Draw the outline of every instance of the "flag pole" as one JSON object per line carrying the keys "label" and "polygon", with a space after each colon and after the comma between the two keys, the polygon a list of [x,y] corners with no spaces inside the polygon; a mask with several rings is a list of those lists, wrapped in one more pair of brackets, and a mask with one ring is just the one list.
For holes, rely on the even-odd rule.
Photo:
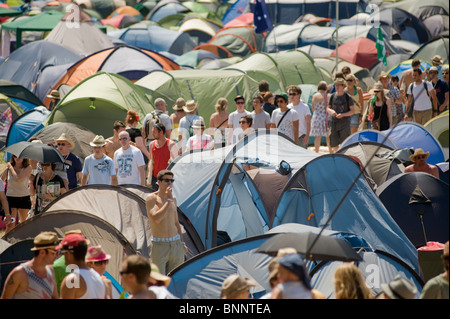
{"label": "flag pole", "polygon": [[335,46],[336,46],[336,60],[335,75],[338,71],[338,60],[339,62],[338,52],[339,40],[338,36],[339,22],[339,0],[336,0],[336,32],[335,30],[336,37],[335,35],[336,42]]}

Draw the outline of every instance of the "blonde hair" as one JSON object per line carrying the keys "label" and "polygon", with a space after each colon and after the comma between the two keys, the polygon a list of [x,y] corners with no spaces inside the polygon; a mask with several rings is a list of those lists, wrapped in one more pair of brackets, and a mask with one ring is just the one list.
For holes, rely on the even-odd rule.
{"label": "blonde hair", "polygon": [[365,280],[360,271],[353,263],[344,263],[336,269],[334,276],[335,293],[336,299],[370,299],[374,297],[370,289],[366,286]]}
{"label": "blonde hair", "polygon": [[227,109],[228,103],[227,99],[223,97],[222,97],[218,99],[215,105],[215,109],[217,112],[224,111]]}

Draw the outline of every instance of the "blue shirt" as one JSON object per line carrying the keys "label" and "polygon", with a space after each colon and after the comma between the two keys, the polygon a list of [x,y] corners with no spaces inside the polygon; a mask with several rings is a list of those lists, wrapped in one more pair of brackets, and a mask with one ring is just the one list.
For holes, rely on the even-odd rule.
{"label": "blue shirt", "polygon": [[89,175],[88,180],[88,185],[95,184],[100,184],[111,185],[111,176],[116,175],[115,167],[113,160],[109,157],[105,155],[99,159],[94,158],[94,154],[92,154],[85,158],[84,164],[82,172],[84,174]]}
{"label": "blue shirt", "polygon": [[68,153],[70,154],[65,158],[65,162],[64,164],[67,175],[69,189],[76,188],[78,183],[76,174],[82,171],[82,165],[81,161],[78,156],[72,153]]}

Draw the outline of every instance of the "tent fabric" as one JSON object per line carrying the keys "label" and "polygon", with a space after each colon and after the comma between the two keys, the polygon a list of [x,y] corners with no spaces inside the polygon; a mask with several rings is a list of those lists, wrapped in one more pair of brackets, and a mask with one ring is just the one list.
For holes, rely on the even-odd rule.
{"label": "tent fabric", "polygon": [[341,143],[340,149],[359,141],[370,141],[380,143],[392,149],[396,149],[397,147],[391,138],[388,136],[379,131],[370,129],[369,129],[364,130],[359,132],[356,132],[348,137],[342,144]]}
{"label": "tent fabric", "polygon": [[194,41],[197,45],[209,42],[216,32],[223,27],[211,21],[206,19],[196,18],[190,18],[184,20],[181,24],[178,30],[182,32],[188,33],[192,39],[197,39],[197,41]]}
{"label": "tent fabric", "polygon": [[448,225],[449,219],[449,204],[448,197],[449,185],[429,174],[420,172],[413,172],[400,174],[390,179],[380,186],[376,192],[382,202],[393,218],[413,244],[417,247],[425,245],[429,241],[447,242],[449,235]]}
{"label": "tent fabric", "polygon": [[127,79],[117,74],[103,72],[101,71],[87,78],[78,84],[66,95],[60,101],[47,119],[45,125],[48,125],[59,122],[66,122],[78,124],[92,131],[97,135],[110,136],[114,122],[119,119],[124,121],[128,110],[132,109],[136,111],[142,121],[145,115],[153,111],[153,107],[147,97]]}
{"label": "tent fabric", "polygon": [[431,0],[426,2],[419,0],[408,0],[410,1],[388,2],[382,4],[382,8],[399,8],[407,11],[413,14],[422,21],[432,15],[439,14],[444,14],[448,15],[450,13],[448,1],[444,0]]}
{"label": "tent fabric", "polygon": [[13,101],[7,96],[0,93],[0,149],[3,149],[6,143],[8,133],[11,126],[14,121],[25,112]]}
{"label": "tent fabric", "polygon": [[[28,89],[22,85],[11,81],[0,79],[0,93],[7,96],[20,105],[21,102],[26,102],[32,105],[36,106],[43,105],[40,99]],[[24,108],[24,112],[29,109]]]}
{"label": "tent fabric", "polygon": [[450,112],[446,111],[438,116],[431,119],[431,120],[424,124],[424,126],[428,132],[429,132],[439,141],[440,145],[444,148],[449,148],[449,113]]}
{"label": "tent fabric", "polygon": [[[403,60],[395,65],[388,69],[387,73],[388,73],[392,76],[397,75],[400,79],[402,75],[403,72],[413,67],[411,65],[412,59],[405,59],[407,60]],[[431,67],[431,64],[425,61],[421,61],[420,68],[423,71]]]}
{"label": "tent fabric", "polygon": [[5,234],[3,238],[12,244],[27,239],[32,239],[43,231],[53,231],[57,233],[59,238],[63,238],[65,232],[72,230],[79,229],[85,237],[89,240],[91,245],[101,245],[106,252],[112,256],[110,263],[107,266],[107,270],[116,280],[120,280],[119,272],[123,258],[127,255],[136,254],[136,250],[118,230],[106,221],[92,214],[77,210],[73,211],[61,210],[38,215],[17,226],[12,230]]}
{"label": "tent fabric", "polygon": [[[329,154],[312,160],[295,173],[283,191],[271,227],[277,226],[284,223],[294,222],[317,227],[323,227],[329,221],[327,229],[353,233],[362,237],[372,248],[384,251],[402,260],[416,271],[420,271],[417,262],[417,252],[415,248],[394,220],[370,186],[362,173],[358,163],[347,156],[336,154]],[[332,212],[336,212],[330,221]],[[343,199],[344,194],[348,195]],[[328,183],[323,183],[324,179]],[[339,208],[335,211],[339,203]]]}
{"label": "tent fabric", "polygon": [[[344,43],[338,47],[338,55],[345,60],[361,67],[367,68],[371,67],[378,62],[377,53],[375,42],[367,38],[359,37]],[[331,54],[332,57],[337,55],[335,49]]]}
{"label": "tent fabric", "polygon": [[443,36],[449,36],[449,16],[447,15],[437,14],[429,17],[423,21],[424,26],[425,25],[433,39],[436,38]]}
{"label": "tent fabric", "polygon": [[417,59],[429,62],[431,65],[431,58],[436,54],[440,55],[443,59],[444,64],[449,64],[449,36],[444,37],[440,37],[432,40],[422,45],[410,58],[413,59]]}

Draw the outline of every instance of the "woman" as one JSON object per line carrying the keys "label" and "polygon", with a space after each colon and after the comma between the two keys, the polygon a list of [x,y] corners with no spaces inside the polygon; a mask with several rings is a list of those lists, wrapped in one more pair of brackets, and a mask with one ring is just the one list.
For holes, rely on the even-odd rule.
{"label": "woman", "polygon": [[28,212],[31,208],[31,203],[29,186],[29,178],[32,172],[32,168],[28,159],[19,158],[12,154],[10,161],[8,162],[6,170],[2,173],[2,179],[7,181],[8,188],[7,186],[6,196],[12,217],[16,220],[15,224],[24,222],[26,220]]}
{"label": "woman", "polygon": [[175,106],[174,104],[173,109],[175,112],[170,115],[170,119],[172,123],[172,128],[171,135],[170,139],[171,139],[176,142],[178,142],[178,129],[180,121],[186,114],[183,108],[186,104],[185,100],[181,97],[176,100]]}
{"label": "woman", "polygon": [[354,115],[351,116],[350,121],[351,134],[357,132],[360,124],[361,124],[362,116],[364,112],[364,98],[362,89],[356,85],[357,81],[356,77],[352,74],[347,74],[345,80],[346,78],[347,87],[343,90],[346,92],[352,97],[354,104]]}
{"label": "woman", "polygon": [[335,295],[336,299],[372,299],[373,295],[371,291],[367,286],[365,280],[360,271],[358,267],[351,263],[344,263],[337,268],[335,272],[334,277]]}
{"label": "woman", "polygon": [[221,97],[216,101],[215,108],[216,112],[211,115],[209,125],[210,135],[214,136],[215,144],[215,148],[224,147],[226,144],[225,137],[226,139],[226,133],[225,131],[228,125],[228,119],[229,115],[227,111],[228,103],[226,98]]}
{"label": "woman", "polygon": [[265,110],[271,117],[273,110],[277,109],[276,108],[275,103],[275,96],[269,91],[260,94],[263,98],[264,102],[262,109],[263,108],[264,112]]}
{"label": "woman", "polygon": [[390,128],[392,124],[392,115],[391,111],[392,103],[390,98],[386,97],[388,90],[383,89],[383,85],[378,81],[370,92],[373,96],[370,101],[369,106],[369,114],[373,114],[372,125],[372,129],[378,130],[382,131]]}
{"label": "woman", "polygon": [[106,267],[109,262],[110,256],[102,249],[100,245],[96,246],[90,246],[88,249],[85,260],[88,266],[96,271],[101,277],[105,285],[106,289],[106,299],[113,299],[112,290],[112,284],[111,280],[104,275],[106,271]]}
{"label": "woman", "polygon": [[311,108],[313,113],[311,121],[311,127],[310,136],[315,136],[314,142],[315,152],[319,154],[319,150],[322,136],[326,136],[326,143],[331,154],[332,150],[330,144],[328,125],[328,114],[326,110],[327,106],[328,97],[327,90],[327,83],[324,81],[319,82],[317,89],[318,93],[313,94]]}
{"label": "woman", "polygon": [[131,142],[135,143],[133,145],[140,149],[142,153],[146,158],[146,163],[150,157],[149,151],[145,145],[144,138],[143,138],[141,130],[137,128],[138,123],[139,119],[139,115],[133,110],[128,110],[126,118],[126,131],[129,133],[131,141]]}
{"label": "woman", "polygon": [[41,173],[37,174],[33,182],[30,186],[30,192],[31,196],[36,196],[36,200],[34,204],[34,214],[40,214],[48,204],[67,191],[65,187],[64,180],[59,176],[55,174],[56,163],[41,163],[39,164],[42,169]]}

